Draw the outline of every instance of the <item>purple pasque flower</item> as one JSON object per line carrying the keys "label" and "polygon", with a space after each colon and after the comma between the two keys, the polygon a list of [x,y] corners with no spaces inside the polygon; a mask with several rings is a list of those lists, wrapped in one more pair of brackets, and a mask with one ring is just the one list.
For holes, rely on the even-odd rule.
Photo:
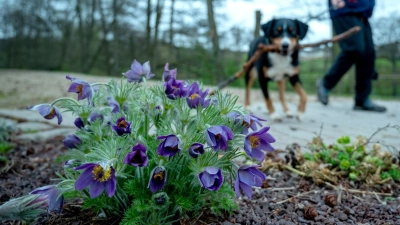
{"label": "purple pasque flower", "polygon": [[255,131],[257,130],[257,123],[261,128],[262,126],[261,120],[262,121],[266,121],[266,120],[256,116],[252,114],[247,114],[243,116],[243,120],[242,124],[244,125],[245,129],[243,130],[243,134],[248,134],[248,131],[250,127],[253,131]]}
{"label": "purple pasque flower", "polygon": [[167,176],[165,167],[161,166],[157,166],[156,169],[155,167],[151,173],[151,175],[148,186],[149,187],[151,192],[154,193],[162,189],[165,185],[167,180]]}
{"label": "purple pasque flower", "polygon": [[72,83],[69,88],[68,91],[69,92],[77,93],[78,95],[78,100],[82,100],[87,98],[89,102],[90,103],[92,99],[93,91],[93,90],[90,84],[87,82],[83,80],[69,76],[68,74],[65,78],[71,80]]}
{"label": "purple pasque flower", "polygon": [[48,206],[48,212],[57,211],[60,213],[62,212],[64,198],[59,189],[54,185],[47,185],[49,186],[45,186],[38,188],[35,189],[31,192],[28,194],[38,194],[39,196],[38,198],[34,200],[31,204],[35,204],[40,202],[44,203],[43,206]]}
{"label": "purple pasque flower", "polygon": [[84,126],[84,121],[81,119],[83,118],[77,117],[74,122],[75,126],[80,129],[84,128],[85,124]]}
{"label": "purple pasque flower", "polygon": [[265,127],[259,130],[260,131],[253,132],[247,135],[244,142],[244,149],[247,155],[256,159],[260,162],[264,161],[265,155],[264,151],[272,151],[275,149],[269,144],[275,142],[275,139],[271,134],[267,133],[270,127]]}
{"label": "purple pasque flower", "polygon": [[163,136],[158,136],[157,139],[162,140],[160,139],[165,139],[164,141],[160,143],[157,150],[157,154],[166,157],[171,157],[180,152],[181,150],[180,146],[180,142],[179,138],[175,135],[173,134],[169,134],[171,135]]}
{"label": "purple pasque flower", "polygon": [[38,110],[41,115],[46,119],[50,120],[54,118],[55,117],[57,117],[58,121],[59,126],[60,125],[63,119],[62,120],[62,115],[60,111],[56,106],[48,104],[39,104],[27,108],[30,110]]}
{"label": "purple pasque flower", "polygon": [[76,166],[74,165],[80,164],[81,161],[76,159],[73,159],[65,161],[63,166],[67,168],[72,168]]}
{"label": "purple pasque flower", "polygon": [[261,128],[262,124],[261,121],[265,121],[267,120],[263,119],[251,114],[247,114],[243,116],[237,112],[233,111],[229,112],[227,115],[228,119],[235,122],[234,123],[235,125],[239,123],[241,121],[243,126],[244,126],[243,134],[248,134],[248,131],[250,127],[253,131],[255,131],[257,130],[257,123]]}
{"label": "purple pasque flower", "polygon": [[220,169],[216,167],[206,167],[203,172],[201,172],[198,176],[199,180],[203,187],[207,189],[212,191],[216,191],[219,190],[223,183],[224,178]]}
{"label": "purple pasque flower", "polygon": [[118,119],[117,120],[115,125],[112,125],[112,129],[120,136],[122,136],[124,134],[130,134],[131,132],[131,122],[126,121],[125,117],[124,116]]}
{"label": "purple pasque flower", "polygon": [[209,146],[215,150],[221,149],[222,150],[226,150],[228,146],[228,141],[233,139],[234,135],[230,128],[226,126],[220,125],[216,126],[214,126],[207,129],[206,134],[206,139],[208,146]]}
{"label": "purple pasque flower", "polygon": [[81,140],[77,135],[73,134],[67,136],[66,137],[63,141],[64,146],[71,149],[76,147],[81,144]]}
{"label": "purple pasque flower", "polygon": [[124,159],[124,164],[128,164],[132,166],[139,167],[147,166],[148,164],[148,157],[146,154],[146,147],[143,145],[139,143],[133,147],[131,152],[128,153]]}
{"label": "purple pasque flower", "polygon": [[172,78],[176,79],[177,72],[177,68],[173,69],[174,70],[169,70],[169,65],[167,62],[164,69],[163,80],[165,82],[167,82]]}
{"label": "purple pasque flower", "polygon": [[235,183],[235,187],[236,196],[240,198],[240,188],[246,196],[250,199],[252,198],[252,188],[253,186],[257,187],[261,187],[262,185],[262,181],[266,180],[266,176],[263,172],[259,171],[255,165],[243,165],[238,169],[237,173],[237,177]]}
{"label": "purple pasque flower", "polygon": [[204,145],[200,143],[193,143],[189,148],[188,152],[190,153],[188,154],[194,158],[197,158],[200,154],[204,154]]}
{"label": "purple pasque flower", "polygon": [[113,167],[104,167],[97,163],[87,163],[77,167],[75,167],[75,170],[84,170],[77,179],[75,183],[75,190],[82,190],[89,186],[89,193],[91,198],[94,198],[98,196],[105,190],[108,196],[108,197],[112,197],[115,193],[116,187],[116,182],[115,171]]}
{"label": "purple pasque flower", "polygon": [[181,80],[176,80],[175,78],[171,77],[168,81],[164,83],[165,89],[165,94],[166,94],[168,98],[173,100],[179,98],[181,98],[187,96],[188,87],[187,87],[185,82]]}
{"label": "purple pasque flower", "polygon": [[104,119],[104,116],[97,111],[92,111],[89,115],[87,120],[88,124],[90,124],[96,121],[96,120],[100,120],[100,123],[102,123]]}
{"label": "purple pasque flower", "polygon": [[112,97],[108,97],[107,100],[108,100],[108,104],[112,109],[112,113],[116,113],[120,112],[120,106],[118,102]]}
{"label": "purple pasque flower", "polygon": [[205,100],[205,98],[208,94],[208,88],[207,90],[203,92],[203,91],[199,89],[199,84],[198,86],[197,82],[195,82],[191,84],[189,88],[187,98],[186,96],[187,103],[188,105],[191,109],[196,108],[200,105],[204,108],[208,107],[208,106],[210,103],[211,99],[209,99]]}
{"label": "purple pasque flower", "polygon": [[242,119],[242,115],[237,112],[233,111],[229,112],[226,116],[227,116],[229,120],[234,122],[234,125],[238,124]]}
{"label": "purple pasque flower", "polygon": [[149,61],[145,62],[142,66],[136,59],[132,62],[131,66],[131,70],[129,70],[125,73],[122,74],[126,77],[127,77],[128,82],[141,82],[143,77],[147,79],[149,79],[153,77],[154,75],[155,74],[151,73],[150,65]]}

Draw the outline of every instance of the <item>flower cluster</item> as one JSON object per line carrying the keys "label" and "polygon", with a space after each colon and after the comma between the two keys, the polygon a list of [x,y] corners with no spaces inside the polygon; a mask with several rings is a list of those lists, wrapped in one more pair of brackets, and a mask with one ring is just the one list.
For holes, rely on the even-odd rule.
{"label": "flower cluster", "polygon": [[[148,223],[149,215],[155,212],[164,213],[153,218],[152,223],[163,223],[189,212],[196,212],[204,207],[220,210],[231,210],[235,208],[234,196],[240,197],[242,191],[248,198],[252,197],[252,187],[260,187],[267,176],[257,169],[257,165],[238,165],[234,159],[244,154],[261,163],[267,151],[273,151],[271,144],[276,140],[268,133],[269,127],[262,127],[262,119],[254,115],[248,114],[236,103],[237,97],[217,91],[215,95],[209,96],[209,89],[203,90],[199,83],[177,79],[177,69],[170,70],[166,63],[161,84],[153,84],[145,81],[155,76],[151,71],[149,62],[142,64],[135,60],[128,71],[123,74],[127,78],[117,82],[113,80],[107,83],[90,83],[77,78],[66,76],[72,83],[67,91],[77,93],[77,99],[61,98],[49,104],[40,104],[29,108],[38,111],[46,120],[57,117],[59,125],[62,121],[62,114],[59,107],[72,112],[76,117],[74,123],[78,129],[76,133],[65,138],[64,144],[69,150],[64,168],[64,175],[60,176],[61,182],[46,192],[49,197],[49,210],[57,209],[54,204],[62,204],[62,196],[80,196],[91,201],[89,206],[103,211],[108,215],[120,215],[126,225],[139,220]],[[113,197],[116,201],[106,201]]]}

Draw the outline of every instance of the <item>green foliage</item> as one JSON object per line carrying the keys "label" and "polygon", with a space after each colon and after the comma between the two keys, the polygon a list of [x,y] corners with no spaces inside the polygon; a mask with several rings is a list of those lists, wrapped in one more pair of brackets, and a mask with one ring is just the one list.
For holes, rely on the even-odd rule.
{"label": "green foliage", "polygon": [[392,166],[392,167],[388,172],[388,173],[392,179],[396,181],[400,181],[400,169],[398,167],[394,166]]}
{"label": "green foliage", "polygon": [[[327,166],[323,176],[319,173],[313,171],[308,175],[320,179],[325,179],[328,181],[333,182],[338,179],[339,173],[341,177],[346,176],[355,181],[366,181],[369,183],[383,183],[390,180],[399,181],[400,179],[400,170],[399,165],[392,163],[392,154],[388,152],[379,152],[380,145],[375,144],[374,149],[370,150],[366,149],[367,145],[366,139],[362,137],[357,137],[356,141],[353,144],[348,136],[344,136],[337,139],[337,143],[327,146],[322,143],[317,143],[317,142],[310,144],[311,153],[305,153],[304,156],[305,163],[308,161],[312,161],[318,164],[328,165]],[[379,174],[380,180],[376,178],[375,174]]]}
{"label": "green foliage", "polygon": [[[199,216],[204,209],[216,214],[231,213],[238,208],[234,200],[236,195],[232,188],[239,166],[233,160],[243,154],[239,150],[243,148],[246,135],[242,134],[246,124],[245,122],[227,117],[229,113],[234,112],[243,117],[246,111],[236,104],[238,97],[231,94],[224,94],[217,90],[215,95],[205,97],[211,104],[192,107],[188,103],[191,97],[179,96],[173,99],[167,97],[164,84],[159,83],[148,88],[144,78],[141,83],[131,83],[124,79],[118,82],[113,80],[107,83],[95,83],[88,85],[93,94],[91,101],[84,99],[78,102],[69,98],[61,98],[52,102],[51,106],[57,104],[60,108],[71,112],[83,122],[84,126],[75,133],[79,142],[63,156],[59,156],[59,161],[64,161],[64,174],[58,173],[60,183],[56,186],[62,193],[65,199],[79,197],[84,199],[84,209],[91,209],[98,213],[103,213],[107,216],[118,216],[123,224],[169,224],[184,218]],[[226,129],[230,129],[234,135],[233,140],[225,140],[229,137],[223,137],[228,148],[224,151],[212,149],[211,139],[217,140],[227,133]],[[189,149],[194,143],[204,145],[204,150],[195,157],[193,153],[189,154]],[[200,181],[199,175],[208,174],[208,169],[213,172],[215,168],[218,174],[210,174],[208,181],[214,187],[208,187],[205,181]],[[206,129],[211,127],[218,128],[218,126],[224,126],[220,134],[210,137]],[[139,143],[146,149],[141,149],[139,154],[131,159],[126,158]],[[101,114],[103,119],[91,120],[93,113]],[[106,189],[94,198],[93,190],[104,189]],[[194,82],[185,81],[185,88],[189,89]],[[116,132],[116,128],[130,130],[122,134]],[[175,153],[171,155],[161,154],[167,150]],[[81,191],[75,190],[80,185],[85,189]],[[164,137],[175,136],[173,141]],[[162,173],[155,172],[162,167]],[[125,123],[119,122],[123,117]],[[162,184],[153,185],[156,181]]]}
{"label": "green foliage", "polygon": [[15,146],[9,142],[9,137],[11,133],[15,130],[13,126],[9,124],[8,124],[4,121],[0,120],[0,172],[4,170],[8,170],[10,167],[9,165],[10,163],[5,155],[13,150]]}
{"label": "green foliage", "polygon": [[38,216],[45,211],[40,207],[43,203],[42,201],[36,202],[35,201],[40,195],[29,195],[16,198],[12,199],[6,202],[0,206],[0,221],[5,221],[20,220],[29,221],[34,219],[38,217]]}

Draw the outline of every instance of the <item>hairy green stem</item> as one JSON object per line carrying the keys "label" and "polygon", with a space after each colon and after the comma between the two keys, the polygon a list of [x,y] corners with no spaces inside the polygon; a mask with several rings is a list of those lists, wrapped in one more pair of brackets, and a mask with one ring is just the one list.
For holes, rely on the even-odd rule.
{"label": "hairy green stem", "polygon": [[74,104],[80,106],[80,103],[74,99],[67,97],[62,97],[60,98],[59,98],[53,101],[50,105],[51,106],[55,105],[56,103],[60,101],[66,101],[64,100],[69,101],[70,101],[74,103],[76,103]]}

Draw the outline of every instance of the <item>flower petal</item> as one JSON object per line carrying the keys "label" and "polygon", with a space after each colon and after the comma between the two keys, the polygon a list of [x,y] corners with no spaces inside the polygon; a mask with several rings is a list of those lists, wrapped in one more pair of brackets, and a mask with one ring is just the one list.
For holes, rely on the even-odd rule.
{"label": "flower petal", "polygon": [[82,190],[86,188],[87,186],[91,186],[94,182],[97,182],[93,179],[92,170],[90,169],[86,169],[83,173],[82,172],[76,181],[74,186],[76,190]]}
{"label": "flower petal", "polygon": [[96,182],[91,185],[90,185],[89,189],[89,193],[91,198],[94,198],[98,196],[104,191],[105,187],[105,183],[103,182]]}
{"label": "flower petal", "polygon": [[246,196],[250,199],[252,198],[252,187],[242,182],[240,182],[240,187],[243,191]]}

